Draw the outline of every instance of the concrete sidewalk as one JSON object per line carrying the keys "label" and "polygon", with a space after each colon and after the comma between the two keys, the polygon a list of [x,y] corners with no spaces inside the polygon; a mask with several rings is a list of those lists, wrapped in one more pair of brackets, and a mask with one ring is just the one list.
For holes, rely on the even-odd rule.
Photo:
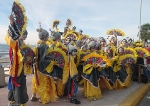
{"label": "concrete sidewalk", "polygon": [[[77,96],[78,98],[81,102],[81,104],[77,106],[133,106],[136,105],[139,100],[140,99],[144,96],[147,91],[148,91],[150,84],[139,84],[136,82],[132,82],[131,86],[129,88],[122,90],[102,90],[102,98],[98,100],[94,101],[90,101],[85,98],[82,94],[83,90],[83,86],[79,86],[79,92]],[[55,102],[47,104],[44,105],[47,106],[76,106],[75,104],[70,103],[68,99],[65,97],[61,97]],[[7,86],[6,87],[0,88],[0,106],[7,106],[8,103],[7,96],[8,91]],[[31,76],[27,76],[27,85],[29,98],[31,98],[32,93],[31,88],[31,82],[32,76],[30,75]],[[28,102],[26,105],[27,106],[42,106],[42,104],[38,101],[35,102],[29,101]],[[8,81],[8,77],[6,77],[6,82]]]}

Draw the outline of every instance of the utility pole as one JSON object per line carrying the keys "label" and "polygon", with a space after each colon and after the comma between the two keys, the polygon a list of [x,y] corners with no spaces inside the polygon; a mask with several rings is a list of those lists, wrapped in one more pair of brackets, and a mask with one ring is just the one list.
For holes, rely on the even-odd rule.
{"label": "utility pole", "polygon": [[140,7],[140,19],[139,32],[139,41],[141,38],[141,17],[142,5],[142,0],[141,0]]}

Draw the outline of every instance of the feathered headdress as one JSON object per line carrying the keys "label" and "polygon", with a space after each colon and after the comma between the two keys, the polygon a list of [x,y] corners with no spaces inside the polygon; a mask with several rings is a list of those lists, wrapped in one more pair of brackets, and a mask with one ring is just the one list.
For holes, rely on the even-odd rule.
{"label": "feathered headdress", "polygon": [[71,38],[69,39],[76,41],[74,40],[78,40],[78,38],[77,34],[73,33],[74,32],[70,32],[68,33],[64,36],[65,40],[67,38]]}
{"label": "feathered headdress", "polygon": [[117,38],[114,36],[108,36],[107,38],[110,42],[113,38],[116,42]]}
{"label": "feathered headdress", "polygon": [[124,40],[127,44],[128,43],[127,38],[126,40],[125,38],[121,40],[121,44]]}
{"label": "feathered headdress", "polygon": [[71,19],[67,19],[66,24],[66,26],[70,27],[71,25],[72,27],[72,23]]}
{"label": "feathered headdress", "polygon": [[144,46],[142,42],[138,40],[134,42],[133,41],[133,46],[138,47],[143,47]]}
{"label": "feathered headdress", "polygon": [[14,22],[12,26],[10,24],[8,32],[10,33],[11,37],[15,40],[19,38],[19,36],[23,35],[25,30],[26,30],[27,24],[27,18],[25,14],[25,9],[21,3],[20,4],[19,0],[15,0],[13,3],[11,14],[12,18],[13,18]]}
{"label": "feathered headdress", "polygon": [[41,22],[39,22],[39,28],[35,30],[38,32],[39,39],[43,40],[44,38],[48,38],[49,36],[49,35],[48,31],[42,28],[41,26]]}
{"label": "feathered headdress", "polygon": [[59,29],[56,27],[59,25],[60,21],[58,20],[54,20],[52,23],[52,27],[53,29],[56,28],[56,32],[59,32]]}
{"label": "feathered headdress", "polygon": [[52,24],[52,28],[55,28],[56,26],[56,29],[59,24],[61,22],[58,20],[54,20]]}
{"label": "feathered headdress", "polygon": [[109,30],[105,33],[108,35],[123,36],[126,36],[124,35],[126,34],[119,29],[112,29],[110,30]]}
{"label": "feathered headdress", "polygon": [[129,41],[131,40],[132,43],[133,41],[133,39],[129,37],[126,38],[128,42]]}
{"label": "feathered headdress", "polygon": [[20,33],[20,35],[22,35],[26,29],[27,25],[27,16],[25,14],[25,9],[21,3],[20,4],[19,0],[15,0],[13,4],[11,15],[14,17],[15,23]]}
{"label": "feathered headdress", "polygon": [[103,37],[99,37],[97,41],[102,42],[106,42],[105,38]]}

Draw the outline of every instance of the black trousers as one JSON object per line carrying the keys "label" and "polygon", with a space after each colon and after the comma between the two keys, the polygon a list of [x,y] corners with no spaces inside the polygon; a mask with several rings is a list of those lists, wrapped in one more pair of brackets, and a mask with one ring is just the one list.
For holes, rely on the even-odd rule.
{"label": "black trousers", "polygon": [[20,84],[20,87],[13,85],[12,86],[12,91],[11,89],[8,93],[8,100],[10,101],[14,101],[18,104],[24,104],[28,102],[29,98],[28,97],[26,83],[26,76],[23,74],[22,74],[18,77],[17,78],[17,83]]}

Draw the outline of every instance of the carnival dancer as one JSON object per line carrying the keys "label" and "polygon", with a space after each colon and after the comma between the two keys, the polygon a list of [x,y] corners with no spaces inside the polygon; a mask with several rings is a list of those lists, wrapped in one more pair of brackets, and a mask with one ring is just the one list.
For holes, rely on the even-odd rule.
{"label": "carnival dancer", "polygon": [[[106,41],[103,37],[100,37],[99,40],[100,44],[101,48],[100,46],[101,50],[101,53],[103,53],[105,52],[105,47],[107,42]],[[104,55],[105,54],[103,54],[103,55]]]}
{"label": "carnival dancer", "polygon": [[82,66],[80,70],[79,66],[80,68],[80,57],[81,51],[81,47],[83,43],[81,40],[77,40],[76,42],[75,40],[77,50],[76,63],[76,64],[78,71],[78,76],[79,74],[78,79],[79,77],[78,81],[79,81],[83,78],[81,76],[82,74],[81,75],[82,70]]}
{"label": "carnival dancer", "polygon": [[115,88],[113,89],[124,89],[125,88],[125,84],[124,84],[128,75],[126,71],[126,67],[125,64],[122,64],[119,62],[121,58],[121,56],[124,56],[125,54],[124,49],[121,45],[120,47],[118,47],[117,53],[119,54],[117,55],[118,57],[115,63],[114,69],[115,73],[116,71],[117,79],[113,87]]}
{"label": "carnival dancer", "polygon": [[87,45],[86,44],[82,46],[81,49],[78,49],[78,55],[77,62],[78,76],[78,80],[79,84],[83,84],[84,82],[83,77],[82,79],[83,67],[84,62],[83,59],[87,52]]}
{"label": "carnival dancer", "polygon": [[18,1],[14,1],[13,4],[11,14],[9,17],[10,23],[8,31],[5,37],[5,39],[7,43],[10,47],[9,52],[10,61],[11,65],[10,70],[10,75],[8,85],[9,92],[8,95],[8,100],[10,101],[9,106],[15,106],[13,105],[23,106],[27,103],[28,99],[27,89],[26,84],[26,74],[32,74],[32,67],[33,59],[35,55],[32,49],[24,43],[24,41],[26,38],[28,33],[26,29],[27,23],[27,18],[25,14],[25,10],[22,4]]}
{"label": "carnival dancer", "polygon": [[117,46],[117,40],[116,36],[108,36],[107,40],[108,39],[109,40],[109,44],[107,45],[113,46]]}
{"label": "carnival dancer", "polygon": [[95,50],[97,54],[104,54],[102,52],[104,51],[101,51],[101,46],[100,42],[97,41],[95,46]]}
{"label": "carnival dancer", "polygon": [[[36,48],[35,47],[36,59],[36,63],[35,67],[36,67],[34,71],[35,75],[32,80],[32,86],[33,94],[31,98],[31,100],[35,100],[33,99],[36,98],[36,94],[40,97],[39,101],[43,103],[43,104],[51,102],[56,101],[57,97],[56,90],[55,82],[54,81],[53,74],[56,75],[54,74],[56,73],[52,73],[50,69],[52,69],[52,68],[55,63],[55,62],[51,60],[49,56],[46,55],[46,53],[49,48],[48,37],[49,39],[49,33],[44,29],[40,27],[41,28],[37,29],[38,35],[40,40],[39,40],[37,44],[38,44]],[[49,66],[51,66],[51,68],[46,68]],[[51,74],[51,76],[46,75],[48,74]]]}
{"label": "carnival dancer", "polygon": [[109,41],[108,45],[113,49],[113,58],[115,55],[116,57],[116,52],[114,52],[115,51],[117,51],[117,45],[118,47],[117,43],[117,39],[116,36],[108,36],[108,38],[107,38]]}
{"label": "carnival dancer", "polygon": [[[84,96],[90,100],[96,100],[102,97],[102,96],[99,84],[99,78],[100,80],[99,75],[98,67],[93,63],[93,65],[92,65],[84,60],[85,64],[83,66],[83,72],[82,76],[84,79]],[[90,55],[92,53],[98,54],[96,53],[95,52],[95,47],[96,43],[93,41],[91,41],[88,45],[88,49],[89,49],[84,57],[85,59],[85,56]]]}
{"label": "carnival dancer", "polygon": [[130,68],[127,67],[129,67],[128,64],[132,64],[136,62],[136,57],[134,55],[130,54],[125,54],[125,49],[122,47],[118,47],[117,54],[118,52],[118,57],[116,63],[114,67],[114,71],[116,72],[117,78],[117,79],[113,87],[115,88],[113,89],[123,89],[129,87],[129,86],[131,83],[131,79],[130,72],[131,74],[130,70],[131,72]]}
{"label": "carnival dancer", "polygon": [[[135,50],[133,48],[132,41],[131,37],[130,40],[128,37],[128,40],[124,39],[124,42],[123,40],[122,45],[124,45],[124,51],[125,53],[124,57],[128,55],[130,55],[136,59],[137,61],[137,54]],[[131,85],[133,73],[135,69],[134,66],[135,68],[135,63],[131,63],[133,64],[126,64],[126,71],[128,75],[125,83],[125,86],[128,87]],[[128,47],[125,46],[126,44],[127,46]]]}
{"label": "carnival dancer", "polygon": [[[11,66],[10,71],[10,76],[8,86],[9,88],[8,99],[10,102],[11,103],[7,106],[15,106],[13,105],[21,106],[25,106],[25,105],[28,101],[28,97],[26,83],[26,74],[32,74],[32,70],[31,68],[29,69],[28,67],[32,67],[32,61],[33,63],[32,58],[30,62],[28,62],[25,60],[26,56],[25,58],[26,52],[23,56],[21,48],[27,45],[24,42],[24,41],[27,37],[28,32],[25,29],[22,35],[20,34],[18,28],[17,30],[16,24],[12,15],[9,16],[10,22],[10,23],[8,31],[5,37],[5,39],[7,43],[10,47],[9,53]],[[24,57],[24,61],[23,59]]]}
{"label": "carnival dancer", "polygon": [[126,39],[122,39],[120,45],[121,46],[125,48],[129,47],[128,46],[128,43]]}
{"label": "carnival dancer", "polygon": [[[56,80],[56,91],[58,96],[63,96],[64,94],[65,83],[63,82],[63,78],[65,78],[66,77],[65,72],[65,70],[57,65],[54,65],[53,67],[53,71],[57,72],[56,73],[57,78],[56,78],[55,82]],[[54,42],[50,45],[49,45],[52,49],[53,52],[54,50],[56,54],[56,52],[60,54],[61,53],[65,56],[62,56],[67,58],[67,56],[64,55],[66,55],[64,50],[63,52],[64,45],[62,45],[61,41],[60,43],[61,39],[61,34],[58,32],[53,32],[51,35],[51,40]],[[59,55],[57,58],[60,58]],[[62,63],[60,64],[64,64],[66,63]],[[56,60],[56,56],[55,59]],[[58,59],[57,61],[59,61]]]}
{"label": "carnival dancer", "polygon": [[[135,41],[134,43],[133,41],[134,50],[135,50],[137,54],[137,58],[136,67],[135,68],[139,67],[138,68],[140,69],[141,67],[141,71],[142,72],[138,73],[139,72],[135,70],[133,74],[134,79],[132,79],[137,81],[139,74],[144,77],[145,75],[143,74],[148,70],[144,70],[146,69],[146,67],[144,63],[144,59],[150,56],[149,52],[144,48],[143,49],[144,46],[142,42],[140,41]],[[148,78],[147,80],[140,80],[144,83],[147,83],[148,82]],[[144,79],[146,78],[142,78]]]}
{"label": "carnival dancer", "polygon": [[134,48],[133,47],[133,39],[132,39],[129,37],[127,37],[128,47]]}
{"label": "carnival dancer", "polygon": [[76,65],[74,61],[74,56],[76,56],[77,50],[77,48],[72,45],[68,45],[68,63],[69,67],[68,65],[69,71],[69,77],[68,81],[66,85],[68,93],[68,96],[70,100],[70,103],[79,104],[82,102],[78,101],[76,95],[78,91],[78,80],[77,82],[78,71]]}
{"label": "carnival dancer", "polygon": [[[107,67],[103,68],[102,68],[99,73],[100,79],[99,83],[100,81],[100,88],[110,89],[111,91],[112,87],[113,86],[111,86],[108,78],[109,74],[108,72],[110,71],[106,70]],[[102,50],[99,52],[97,52],[97,46],[98,48],[97,43],[99,44],[99,42],[96,42],[96,47],[95,45],[96,53],[105,57],[105,56],[108,57],[105,55],[105,49],[106,47],[103,48],[104,50]],[[106,46],[106,45],[105,44],[105,46]]]}
{"label": "carnival dancer", "polygon": [[106,67],[102,70],[100,72],[101,79],[100,82],[100,87],[103,88],[111,90],[113,89],[113,86],[116,81],[117,77],[116,79],[116,74],[113,70],[114,64],[115,59],[116,59],[114,55],[116,51],[115,50],[113,47],[114,46],[110,46],[108,44],[105,48],[104,56],[106,56],[109,61],[110,59],[111,66]]}
{"label": "carnival dancer", "polygon": [[64,39],[64,44],[63,42],[64,46],[68,47],[66,46],[71,42],[71,38],[66,38],[68,39]]}

